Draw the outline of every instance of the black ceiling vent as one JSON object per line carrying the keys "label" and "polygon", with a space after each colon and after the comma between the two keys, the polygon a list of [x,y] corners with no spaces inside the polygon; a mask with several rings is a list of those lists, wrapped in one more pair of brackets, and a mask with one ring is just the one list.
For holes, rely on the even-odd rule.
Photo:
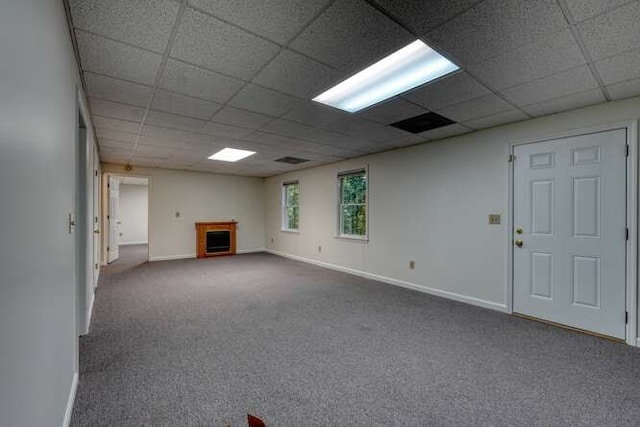
{"label": "black ceiling vent", "polygon": [[286,156],[288,157],[284,157],[274,160],[277,162],[285,163],[288,164],[295,165],[309,161],[308,159],[305,159],[293,157]]}
{"label": "black ceiling vent", "polygon": [[415,134],[423,132],[445,126],[456,123],[455,122],[445,117],[433,112],[424,114],[390,124],[392,126]]}

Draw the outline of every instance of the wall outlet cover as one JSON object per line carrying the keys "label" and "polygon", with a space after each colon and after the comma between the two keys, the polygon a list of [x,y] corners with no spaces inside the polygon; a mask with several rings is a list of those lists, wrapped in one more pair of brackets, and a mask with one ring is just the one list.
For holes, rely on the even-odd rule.
{"label": "wall outlet cover", "polygon": [[499,225],[501,222],[501,215],[499,214],[489,214],[488,217],[488,223],[491,225]]}

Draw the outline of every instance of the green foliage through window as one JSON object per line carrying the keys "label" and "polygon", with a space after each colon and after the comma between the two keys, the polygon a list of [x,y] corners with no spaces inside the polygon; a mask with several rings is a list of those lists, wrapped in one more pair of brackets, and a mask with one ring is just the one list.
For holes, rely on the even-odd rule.
{"label": "green foliage through window", "polygon": [[351,173],[339,175],[340,193],[340,234],[347,235],[366,236],[367,232],[366,220],[367,214],[367,177],[365,171],[359,171]]}
{"label": "green foliage through window", "polygon": [[299,183],[295,182],[291,183],[285,183],[283,186],[283,228],[287,230],[298,230],[299,226]]}

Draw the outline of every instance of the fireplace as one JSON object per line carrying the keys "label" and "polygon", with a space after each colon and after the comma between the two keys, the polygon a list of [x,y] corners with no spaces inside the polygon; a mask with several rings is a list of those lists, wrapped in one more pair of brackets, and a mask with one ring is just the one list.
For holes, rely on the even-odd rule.
{"label": "fireplace", "polygon": [[223,255],[233,255],[236,251],[236,221],[229,222],[202,222],[196,223],[196,228],[197,234],[196,238],[197,254],[198,258]]}

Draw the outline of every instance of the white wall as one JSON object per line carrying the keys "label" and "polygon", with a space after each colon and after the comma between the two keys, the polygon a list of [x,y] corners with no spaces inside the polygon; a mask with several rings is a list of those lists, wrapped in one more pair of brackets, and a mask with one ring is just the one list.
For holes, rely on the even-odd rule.
{"label": "white wall", "polygon": [[75,256],[76,236],[68,233],[68,215],[75,210],[76,172],[77,89],[79,82],[62,2],[58,0],[1,0],[0,5],[0,222],[2,226],[0,252],[0,426],[60,426],[64,423],[77,369],[77,350]]}
{"label": "white wall", "polygon": [[[135,167],[131,174],[150,177],[149,190],[149,254],[151,260],[160,260],[196,257],[196,243],[195,221],[225,221],[234,219],[238,221],[237,238],[237,248],[238,252],[264,249],[264,178],[258,178],[153,168]],[[122,165],[103,164],[102,172],[124,174]],[[180,211],[180,217],[176,218],[175,213]]]}
{"label": "white wall", "polygon": [[[622,121],[636,120],[640,113],[640,98],[633,98],[495,128],[461,136],[268,178],[266,185],[266,228],[268,249],[279,252],[412,283],[483,305],[499,309],[506,309],[506,276],[509,235],[506,226],[508,207],[508,148],[510,143],[575,129]],[[336,175],[338,171],[354,169],[369,164],[370,211],[369,216],[369,243],[336,239]],[[292,178],[300,181],[300,234],[281,232],[281,183]],[[487,215],[491,213],[500,213],[503,219],[501,225],[487,225]],[[416,270],[408,269],[409,260],[416,260]]]}
{"label": "white wall", "polygon": [[123,245],[132,244],[146,244],[148,241],[148,186],[135,184],[121,184],[119,189],[120,199],[120,206],[119,219],[120,223],[119,230],[119,244]]}

